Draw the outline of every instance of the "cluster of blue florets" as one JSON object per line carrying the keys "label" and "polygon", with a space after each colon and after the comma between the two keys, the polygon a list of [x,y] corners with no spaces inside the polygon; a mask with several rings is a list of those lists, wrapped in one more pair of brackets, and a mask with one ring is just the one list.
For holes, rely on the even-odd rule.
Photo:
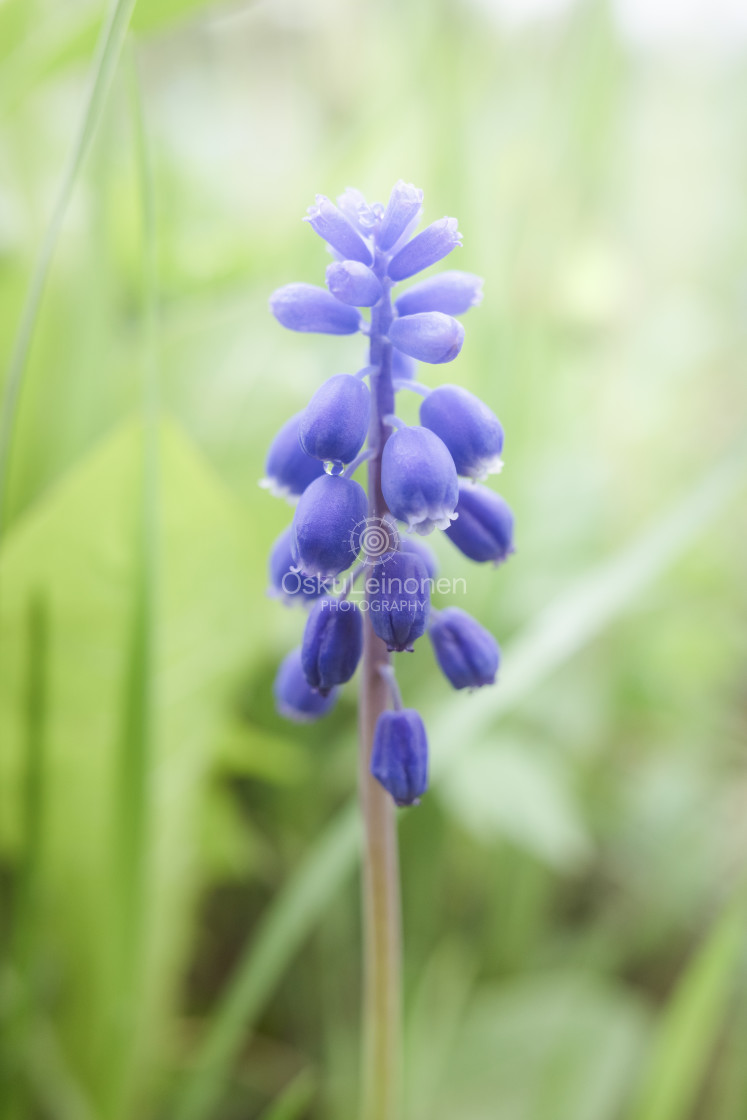
{"label": "cluster of blue florets", "polygon": [[[336,373],[321,386],[304,410],[291,418],[274,438],[267,457],[265,487],[297,504],[292,524],[274,544],[270,558],[271,594],[309,607],[302,645],[282,662],[273,688],[280,713],[299,722],[317,719],[333,707],[339,687],[352,678],[362,654],[364,613],[389,652],[407,651],[427,631],[440,667],[455,689],[472,688],[494,683],[501,657],[496,639],[470,615],[457,608],[431,610],[430,598],[436,574],[435,557],[419,538],[439,528],[470,560],[500,564],[513,550],[513,516],[503,498],[478,482],[501,467],[503,428],[488,406],[460,386],[446,385],[430,390],[415,380],[416,361],[437,364],[453,361],[461,350],[465,331],[457,318],[481,299],[481,279],[463,271],[449,271],[418,282],[391,301],[392,288],[446,257],[462,241],[454,218],[442,218],[413,237],[422,209],[422,191],[401,181],[394,186],[388,204],[368,204],[360,193],[349,188],[335,204],[319,195],[306,220],[326,242],[335,260],[326,269],[327,289],[304,283],[287,284],[272,295],[269,308],[283,326],[297,331],[336,334],[364,333],[369,339],[369,364],[354,374]],[[401,806],[415,803],[427,787],[428,747],[422,719],[414,709],[404,709],[389,669],[393,708],[378,717],[371,758],[371,772]],[[419,425],[407,426],[395,414],[396,393],[406,388],[422,394]],[[368,458],[380,465],[375,494],[367,494],[352,476]],[[365,596],[359,603],[352,595],[357,579],[364,575]],[[358,309],[371,308],[369,322]],[[352,568],[340,586],[338,577]]]}

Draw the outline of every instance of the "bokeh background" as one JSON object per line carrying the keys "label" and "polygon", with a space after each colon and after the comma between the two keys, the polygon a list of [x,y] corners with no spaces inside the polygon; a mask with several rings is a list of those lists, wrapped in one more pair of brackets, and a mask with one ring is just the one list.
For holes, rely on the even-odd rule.
{"label": "bokeh background", "polygon": [[[276,717],[269,689],[279,660],[301,634],[302,616],[266,598],[265,556],[291,511],[257,486],[271,434],[329,374],[362,365],[362,340],[290,335],[268,315],[267,296],[288,280],[322,281],[325,249],[301,218],[317,191],[335,196],[349,184],[382,201],[400,176],[426,190],[426,220],[456,214],[465,240],[452,265],[485,276],[485,301],[466,317],[467,341],[455,367],[422,369],[430,384],[457,380],[489,401],[507,428],[506,466],[498,486],[516,510],[518,553],[502,570],[481,570],[436,540],[443,575],[467,577],[466,605],[497,634],[505,654],[497,689],[450,695],[427,646],[401,661],[401,688],[431,727],[435,781],[421,808],[402,815],[408,1120],[737,1120],[747,1115],[745,926],[747,665],[745,562],[747,270],[747,17],[737,1],[265,0],[138,0],[123,51],[102,55],[112,74],[86,110],[105,10],[99,0],[2,0],[0,17],[0,356],[8,369],[38,254],[55,248],[14,419],[0,569],[0,1115],[6,1120],[350,1120],[357,1110],[360,943],[355,795],[355,687],[325,723],[299,730]],[[48,229],[66,166],[72,169],[70,202],[56,240]],[[82,161],[71,156],[85,119],[99,122]]]}

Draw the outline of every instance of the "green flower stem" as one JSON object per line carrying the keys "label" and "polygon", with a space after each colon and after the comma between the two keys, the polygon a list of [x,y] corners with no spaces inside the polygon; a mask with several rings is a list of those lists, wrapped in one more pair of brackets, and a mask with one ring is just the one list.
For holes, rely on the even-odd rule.
{"label": "green flower stem", "polygon": [[[391,797],[370,774],[370,758],[377,717],[390,705],[390,688],[382,668],[389,665],[389,655],[383,642],[373,632],[369,612],[365,612],[364,643],[360,714],[359,793],[364,824],[363,873],[364,984],[363,989],[363,1120],[395,1120],[399,1109],[401,1048],[401,924],[398,855],[395,810]],[[370,364],[378,371],[371,376],[372,404],[369,446],[377,450],[369,461],[369,517],[380,518],[387,512],[381,492],[381,456],[389,431],[382,418],[393,411],[394,397],[391,373],[391,347],[385,338],[392,314],[387,285],[384,298],[371,314]]]}

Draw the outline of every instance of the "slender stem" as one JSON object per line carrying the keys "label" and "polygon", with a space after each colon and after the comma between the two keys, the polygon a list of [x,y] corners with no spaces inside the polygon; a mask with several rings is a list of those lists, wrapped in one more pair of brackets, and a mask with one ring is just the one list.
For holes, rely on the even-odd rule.
{"label": "slender stem", "polygon": [[390,695],[391,703],[395,711],[402,711],[403,707],[403,703],[401,694],[395,674],[394,667],[390,665],[380,667],[380,672],[382,676],[387,683]]}
{"label": "slender stem", "polygon": [[427,397],[432,391],[430,387],[413,380],[401,379],[396,379],[393,383],[396,391],[412,391],[423,397]]}
{"label": "slender stem", "polygon": [[[363,1120],[396,1120],[400,1087],[401,1025],[401,929],[397,838],[394,805],[391,798],[370,774],[370,758],[376,721],[389,705],[389,686],[381,671],[390,661],[384,644],[373,632],[369,611],[365,613],[363,665],[360,711],[359,790],[364,825],[363,879],[364,975],[363,1004]],[[381,492],[381,457],[389,431],[382,419],[394,410],[390,344],[384,340],[392,315],[389,291],[385,281],[385,295],[372,312],[370,339],[370,364],[378,369],[371,377],[372,410],[368,444],[377,451],[369,461],[369,517],[381,518],[388,511]],[[374,267],[382,277],[384,269],[377,261]]]}

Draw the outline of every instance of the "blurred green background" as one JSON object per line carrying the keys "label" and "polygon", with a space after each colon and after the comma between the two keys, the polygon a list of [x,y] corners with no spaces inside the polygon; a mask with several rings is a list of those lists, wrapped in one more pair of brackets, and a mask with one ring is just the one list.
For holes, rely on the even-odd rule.
{"label": "blurred green background", "polygon": [[[291,511],[257,486],[271,434],[329,374],[361,366],[362,340],[289,335],[267,313],[268,294],[288,280],[322,281],[325,249],[301,218],[317,191],[335,196],[349,184],[382,201],[400,176],[426,190],[426,220],[456,214],[465,242],[450,264],[485,276],[485,302],[466,317],[467,340],[456,366],[421,371],[430,384],[457,380],[487,399],[507,428],[506,466],[498,484],[516,512],[518,553],[499,573],[472,565],[436,540],[443,575],[468,577],[466,605],[496,633],[505,651],[500,685],[477,695],[449,694],[426,646],[400,666],[405,702],[421,707],[431,731],[435,782],[422,807],[401,817],[407,1049],[406,1120],[733,1120],[747,1117],[746,854],[745,344],[747,340],[747,38],[737,4],[519,3],[502,0],[270,0],[253,3],[138,0],[127,39],[117,18],[97,56],[105,10],[99,0],[2,0],[0,21],[0,369],[9,368],[29,285],[46,247],[55,250],[43,303],[29,321],[30,349],[14,424],[0,570],[0,1116],[5,1120],[350,1120],[357,1112],[360,943],[355,792],[355,688],[349,685],[330,720],[299,730],[275,716],[269,688],[280,657],[300,638],[303,616],[265,598],[265,556]],[[72,192],[57,241],[48,228],[67,164]]]}

